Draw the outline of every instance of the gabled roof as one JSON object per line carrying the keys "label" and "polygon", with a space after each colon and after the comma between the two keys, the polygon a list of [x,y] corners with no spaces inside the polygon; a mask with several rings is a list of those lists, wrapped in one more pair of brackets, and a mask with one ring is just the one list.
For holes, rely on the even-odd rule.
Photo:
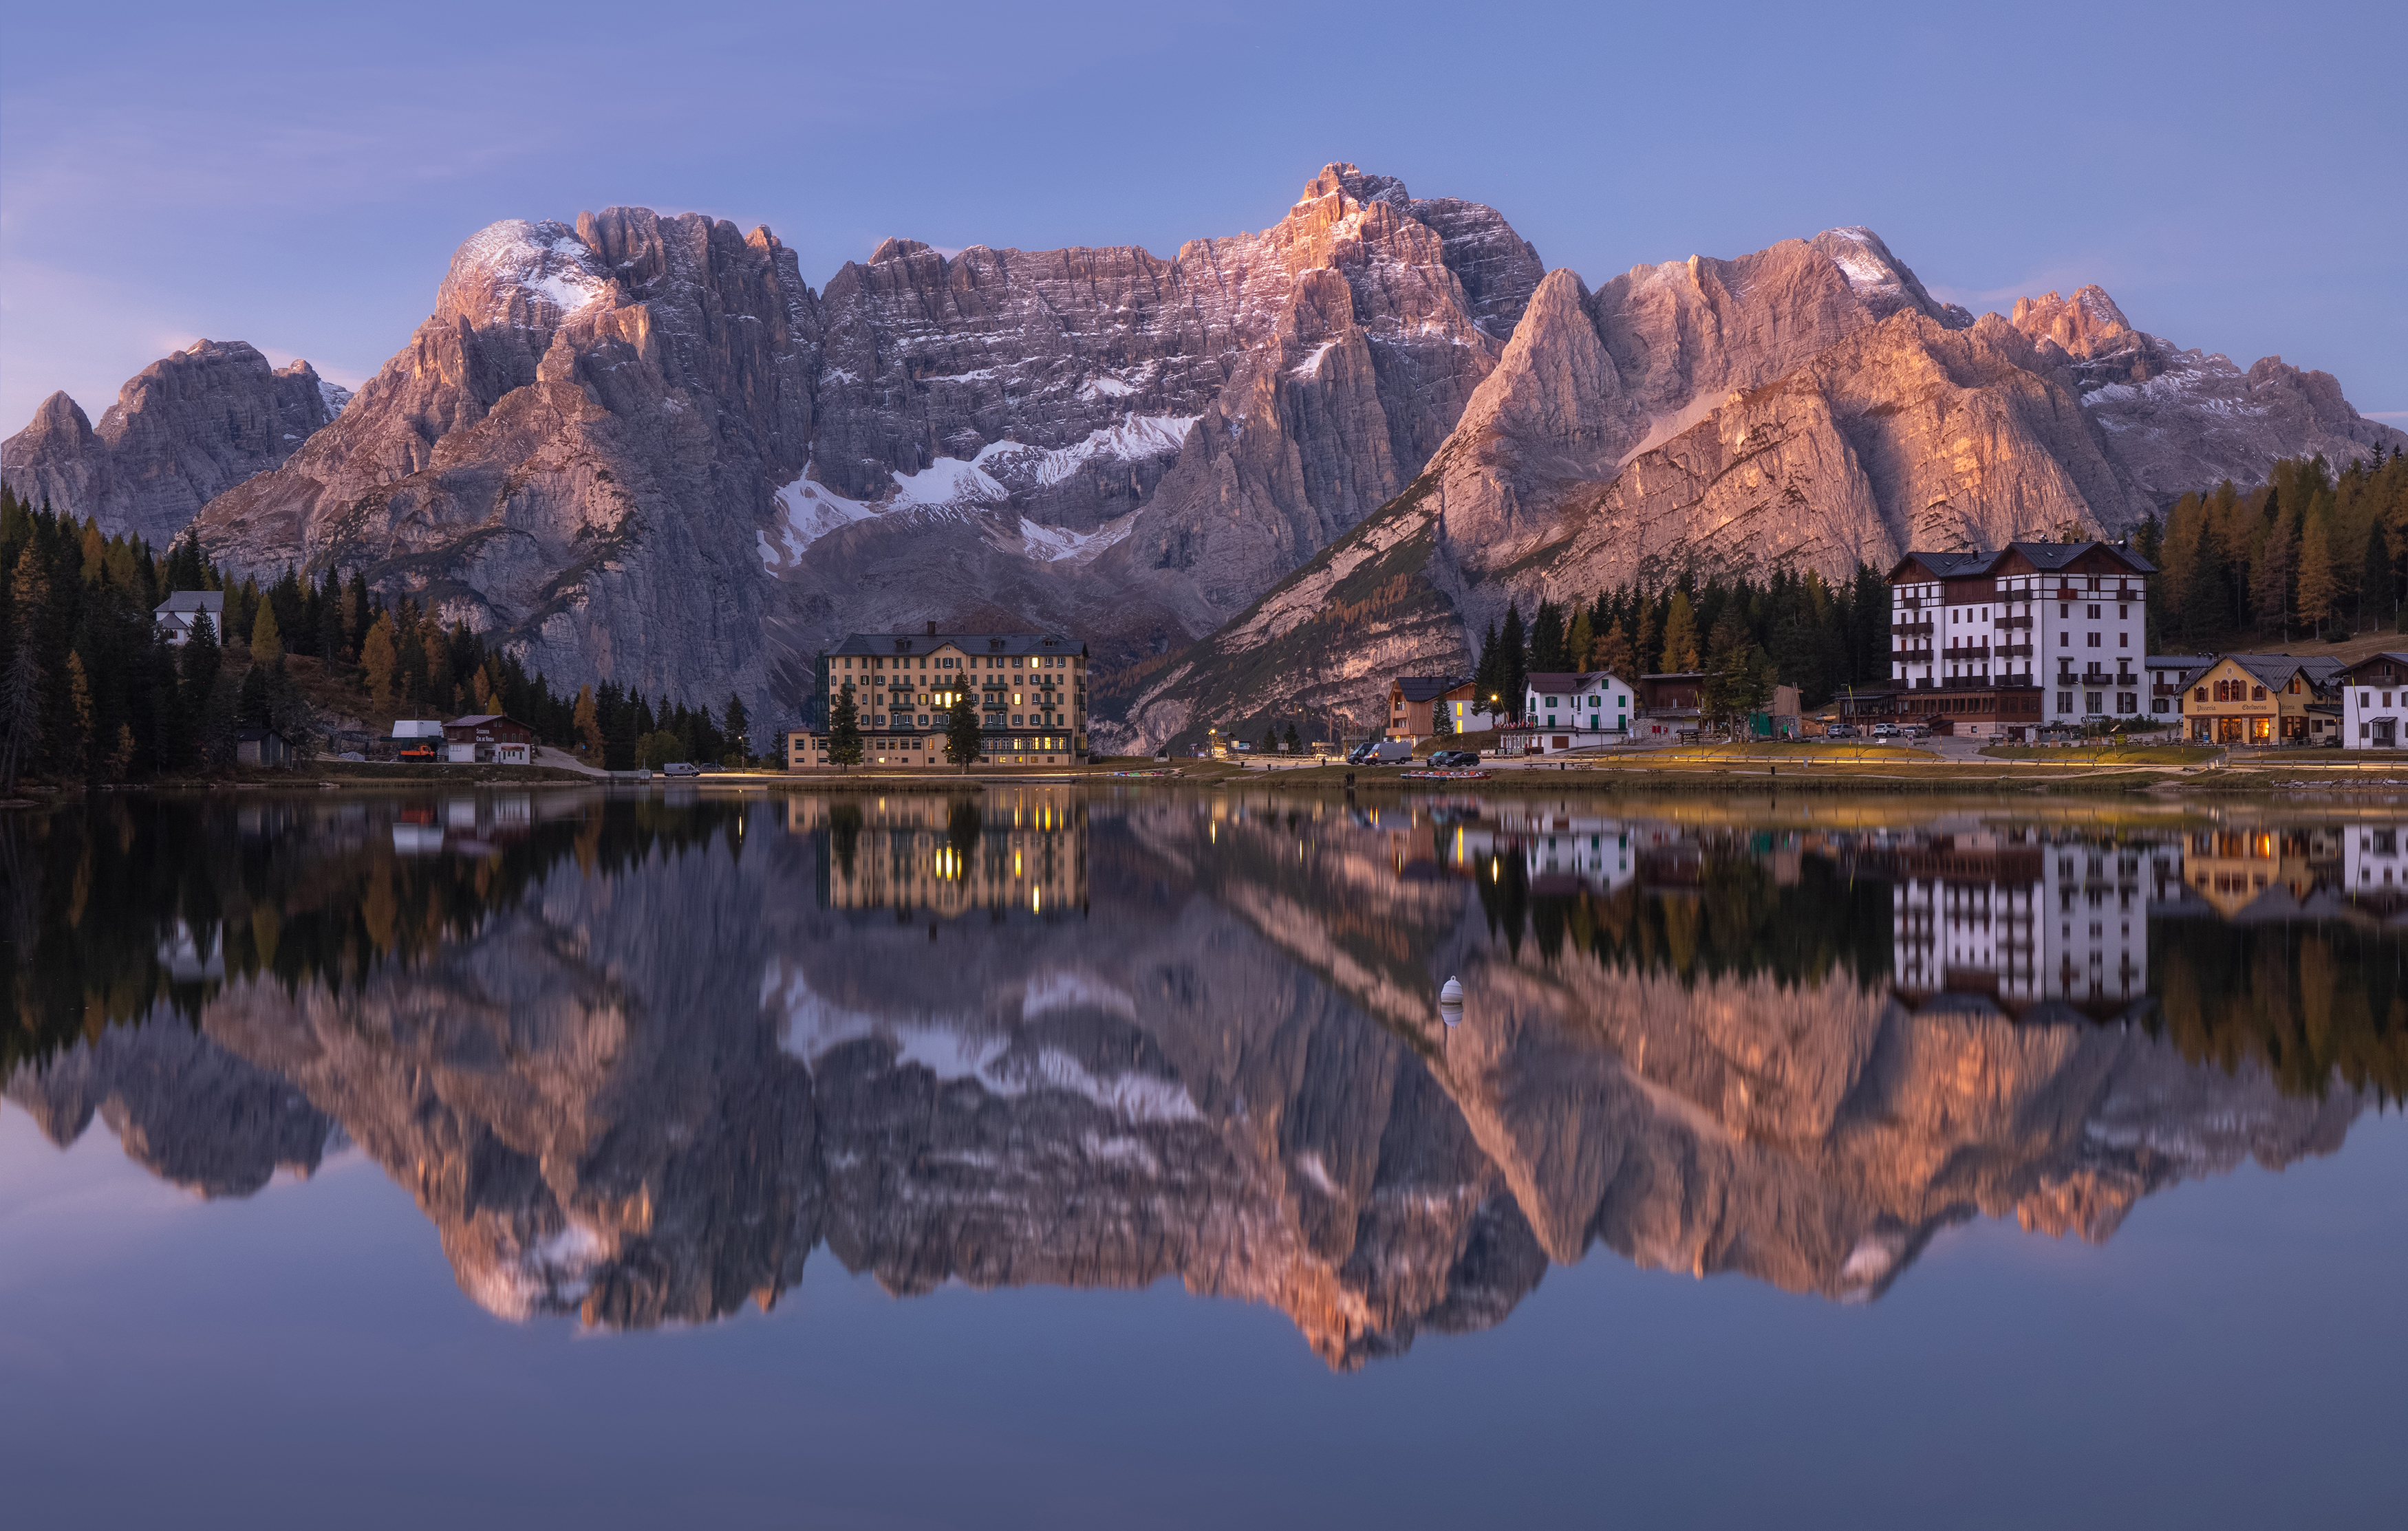
{"label": "gabled roof", "polygon": [[823,653],[837,656],[867,656],[927,655],[949,646],[967,654],[1086,654],[1088,649],[1082,641],[1059,634],[1010,634],[967,632],[881,635],[853,633]]}
{"label": "gabled roof", "polygon": [[2343,673],[2354,677],[2363,668],[2380,661],[2388,662],[2404,676],[2408,678],[2408,652],[2386,651],[2365,656],[2348,665]]}
{"label": "gabled roof", "polygon": [[452,727],[479,726],[500,723],[512,723],[516,721],[500,714],[464,715],[453,720],[447,725]]}
{"label": "gabled roof", "polygon": [[2061,569],[2071,565],[2090,550],[2097,549],[2124,563],[2141,574],[2157,573],[2157,566],[2129,547],[2098,540],[2074,543],[2014,542],[2008,545],[2043,572]]}
{"label": "gabled roof", "polygon": [[154,610],[154,614],[207,610],[214,616],[222,613],[225,594],[222,591],[185,591],[172,592]]}
{"label": "gabled roof", "polygon": [[1929,579],[1975,577],[1985,571],[1999,554],[1976,551],[1909,551],[1891,570],[1888,579],[1896,583],[1905,572],[1909,565],[1919,565]]}
{"label": "gabled roof", "polygon": [[1468,682],[1455,678],[1440,677],[1400,677],[1394,678],[1392,688],[1400,693],[1406,702],[1416,703],[1431,701]]}
{"label": "gabled roof", "polygon": [[1526,678],[1527,690],[1540,693],[1573,693],[1583,691],[1598,681],[1612,681],[1617,679],[1609,671],[1600,670],[1590,672],[1533,672]]}
{"label": "gabled roof", "polygon": [[2149,655],[2144,659],[2145,668],[2193,671],[2202,671],[2215,664],[2215,655],[2172,654],[2169,655]]}
{"label": "gabled roof", "polygon": [[2329,684],[2344,668],[2339,660],[2327,657],[2298,657],[2282,654],[2229,653],[2216,656],[2218,661],[2230,661],[2271,689],[2287,684],[2295,674],[2304,675],[2312,686],[2322,687]]}
{"label": "gabled roof", "polygon": [[2010,552],[2018,554],[2041,573],[2055,572],[2070,567],[2094,550],[2143,575],[2157,572],[2155,565],[2127,546],[2094,539],[2069,543],[2017,541],[1997,551],[1908,551],[1887,575],[1891,583],[1899,582],[1912,565],[1919,565],[1930,579],[1973,579],[1992,575]]}

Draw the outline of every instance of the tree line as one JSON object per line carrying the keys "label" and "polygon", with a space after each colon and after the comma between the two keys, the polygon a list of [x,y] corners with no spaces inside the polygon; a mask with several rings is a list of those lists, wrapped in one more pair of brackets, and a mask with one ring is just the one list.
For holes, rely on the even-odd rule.
{"label": "tree line", "polygon": [[[749,751],[749,720],[736,696],[720,714],[609,685],[565,695],[457,621],[449,625],[408,596],[390,601],[369,589],[360,570],[307,579],[291,566],[265,586],[208,564],[189,536],[161,553],[136,536],[104,536],[95,522],[37,508],[0,487],[0,794],[23,775],[63,783],[137,780],[217,772],[232,765],[238,729],[273,727],[303,756],[340,746],[330,720],[498,711],[528,725],[541,742],[588,751],[619,769],[672,759],[723,760]],[[202,615],[186,643],[170,643],[153,613],[177,591],[222,592],[223,623]]]}
{"label": "tree line", "polygon": [[2263,484],[2243,492],[2228,480],[2212,492],[2181,495],[2162,520],[2151,516],[2136,532],[2134,546],[2160,567],[2149,606],[2152,651],[2217,651],[2272,642],[2336,638],[2372,630],[2399,630],[2408,581],[2408,465],[2396,448],[2387,457],[2379,450],[2335,473],[2322,455],[2277,461]]}
{"label": "tree line", "polygon": [[1852,683],[1885,681],[1891,673],[1890,597],[1885,571],[1860,563],[1851,579],[1835,584],[1815,572],[1777,568],[1765,579],[1705,578],[1686,572],[1663,588],[1648,591],[1634,584],[1600,594],[1588,603],[1541,601],[1526,625],[1517,603],[1509,605],[1501,626],[1492,621],[1484,635],[1473,682],[1481,699],[1495,698],[1509,715],[1519,717],[1531,673],[1609,671],[1629,681],[1647,674],[1701,673],[1704,711],[1728,720],[1763,708],[1775,683],[1797,686],[1804,706],[1818,706]]}

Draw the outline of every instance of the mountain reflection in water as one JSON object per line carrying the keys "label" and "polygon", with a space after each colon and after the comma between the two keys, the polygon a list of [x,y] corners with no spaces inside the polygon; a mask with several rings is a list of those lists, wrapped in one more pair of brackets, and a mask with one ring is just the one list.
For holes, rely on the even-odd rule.
{"label": "mountain reflection in water", "polygon": [[[1842,1300],[1877,1296],[1941,1227],[1978,1215],[2104,1240],[2141,1196],[2190,1178],[2334,1152],[2356,1117],[2408,1084],[2408,994],[2400,979],[2408,875],[2395,823],[2042,821],[1984,813],[1772,819],[1686,807],[1678,818],[1611,817],[1593,804],[1442,802],[1363,810],[1320,799],[1030,789],[954,797],[491,794],[402,799],[96,800],[90,808],[0,821],[6,1094],[64,1146],[101,1116],[132,1158],[206,1196],[243,1195],[350,1141],[416,1195],[468,1295],[495,1314],[638,1327],[773,1305],[818,1247],[901,1294],[959,1281],[1135,1287],[1175,1274],[1194,1292],[1275,1303],[1336,1366],[1502,1321],[1545,1272],[1601,1242],[1638,1264],[1701,1275],[1728,1271]],[[1441,1023],[1434,994],[1450,975],[1465,986],[1462,1024]]]}

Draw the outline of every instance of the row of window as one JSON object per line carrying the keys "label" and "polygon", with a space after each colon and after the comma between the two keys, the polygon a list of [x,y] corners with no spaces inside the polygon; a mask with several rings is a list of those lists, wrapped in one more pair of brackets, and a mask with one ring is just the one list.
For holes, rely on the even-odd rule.
{"label": "row of window", "polygon": [[[1011,655],[1007,667],[1004,656],[972,656],[967,664],[969,669],[1038,668],[1078,668],[1071,656],[1042,655],[1024,657]],[[938,656],[933,659],[924,656],[918,660],[918,669],[963,669],[965,661],[955,656]],[[858,668],[883,670],[891,666],[884,657],[871,657],[859,660]],[[840,657],[830,661],[831,669],[853,670],[857,666],[853,657]],[[891,667],[899,670],[910,670],[913,665],[910,659],[896,658]]]}

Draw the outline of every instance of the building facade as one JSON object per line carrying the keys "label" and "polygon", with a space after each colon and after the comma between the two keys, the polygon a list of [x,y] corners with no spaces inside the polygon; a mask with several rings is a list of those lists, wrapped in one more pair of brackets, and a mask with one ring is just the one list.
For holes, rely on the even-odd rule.
{"label": "building facade", "polygon": [[2157,569],[2145,559],[2120,544],[2085,541],[2067,543],[2016,542],[1996,551],[1910,552],[1892,569],[1892,680],[1898,718],[1985,737],[2021,737],[2042,724],[2136,721],[2143,710],[2146,580]]}
{"label": "building facade", "polygon": [[785,735],[785,765],[790,771],[831,768],[827,733],[837,695],[852,691],[867,766],[932,766],[944,765],[948,715],[957,697],[968,696],[981,714],[982,764],[1054,766],[1083,763],[1087,758],[1088,656],[1085,644],[1066,635],[939,634],[932,624],[921,635],[853,635],[818,656],[814,717]]}
{"label": "building facade", "polygon": [[[1468,695],[1470,683],[1450,677],[1398,677],[1393,679],[1389,689],[1383,737],[1417,741],[1436,733],[1436,718],[1458,691]],[[1461,713],[1449,712],[1450,724]]]}
{"label": "building facade", "polygon": [[2338,681],[2343,693],[2343,747],[2364,750],[2389,750],[2408,745],[2408,653],[2386,651],[2359,660],[2342,672]]}
{"label": "building facade", "polygon": [[1543,753],[1570,750],[1591,749],[1629,740],[1637,710],[1637,693],[1630,683],[1606,671],[1589,672],[1537,672],[1526,676],[1522,725],[1513,732],[1524,750]]}
{"label": "building facade", "polygon": [[504,715],[469,715],[441,725],[448,761],[456,764],[531,765],[535,744],[533,729]]}
{"label": "building facade", "polygon": [[2194,678],[2183,700],[2184,736],[2193,743],[2263,747],[2322,744],[2337,741],[2342,734],[2342,705],[2336,683],[2343,668],[2339,661],[2274,654],[2223,654]]}

